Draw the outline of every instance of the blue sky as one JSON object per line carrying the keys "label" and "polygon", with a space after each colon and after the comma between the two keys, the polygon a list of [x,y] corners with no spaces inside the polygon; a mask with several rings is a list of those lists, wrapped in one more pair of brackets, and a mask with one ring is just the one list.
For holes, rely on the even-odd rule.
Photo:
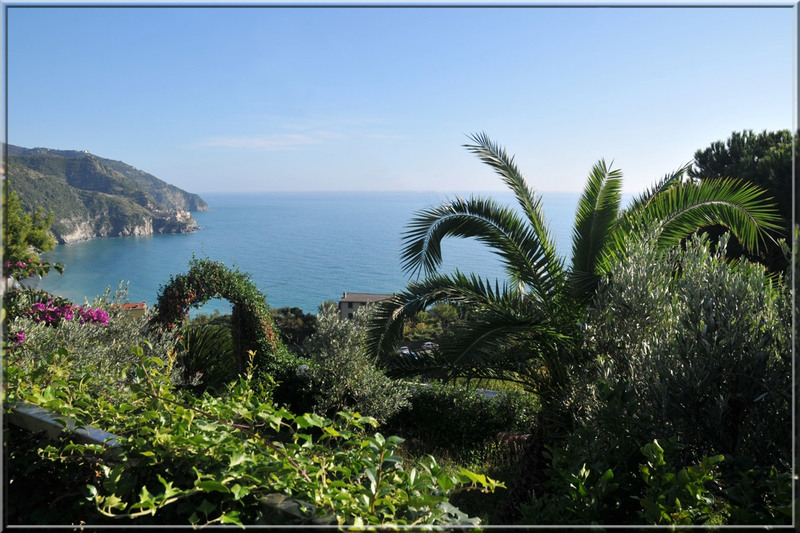
{"label": "blue sky", "polygon": [[462,146],[472,132],[484,132],[509,151],[534,188],[543,191],[580,191],[593,164],[602,157],[624,171],[626,191],[640,191],[657,179],[691,160],[694,152],[737,131],[793,129],[794,8],[740,7],[543,7],[208,7],[32,6],[4,5],[7,28],[7,141],[13,145],[83,150],[126,162],[189,191],[426,190],[450,192],[504,190],[501,181]]}

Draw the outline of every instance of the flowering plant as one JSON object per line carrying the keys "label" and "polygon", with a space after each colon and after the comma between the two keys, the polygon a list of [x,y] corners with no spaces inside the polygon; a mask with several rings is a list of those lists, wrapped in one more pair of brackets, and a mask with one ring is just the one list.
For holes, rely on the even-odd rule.
{"label": "flowering plant", "polygon": [[72,320],[76,316],[81,324],[87,323],[104,325],[108,324],[109,316],[107,312],[101,309],[89,308],[85,308],[67,303],[61,305],[52,298],[48,298],[45,302],[37,302],[33,304],[31,309],[24,314],[37,322],[45,322],[48,324],[56,325],[62,320]]}
{"label": "flowering plant", "polygon": [[41,279],[49,273],[51,269],[62,275],[65,265],[57,262],[51,263],[42,260],[38,258],[31,258],[26,261],[6,262],[4,264],[3,274],[5,278],[21,279],[33,277],[38,275]]}
{"label": "flowering plant", "polygon": [[19,331],[11,335],[11,339],[14,343],[16,345],[20,345],[25,342],[26,338],[25,333],[24,331]]}

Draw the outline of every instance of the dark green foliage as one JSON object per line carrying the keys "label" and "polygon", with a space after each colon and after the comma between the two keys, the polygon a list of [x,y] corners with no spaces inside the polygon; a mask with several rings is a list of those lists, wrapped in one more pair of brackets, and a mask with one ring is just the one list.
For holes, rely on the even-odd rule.
{"label": "dark green foliage", "polygon": [[725,461],[727,488],[725,495],[730,505],[728,510],[730,515],[729,524],[789,524],[795,515],[794,508],[796,493],[793,489],[793,482],[797,482],[792,473],[792,468],[789,464],[783,463],[766,469],[754,468],[752,458],[730,458]]}
{"label": "dark green foliage", "polygon": [[544,484],[545,490],[532,496],[531,501],[521,506],[521,525],[587,525],[592,524],[639,525],[696,525],[725,523],[730,509],[728,503],[719,496],[719,464],[725,460],[722,455],[702,458],[695,463],[683,464],[680,444],[674,438],[663,441],[654,440],[639,448],[633,441],[619,442],[625,457],[618,463],[620,450],[602,451],[594,445],[589,431],[579,431],[564,440],[561,447],[550,448],[545,454],[549,464],[546,471],[548,478]]}
{"label": "dark green foliage", "polygon": [[207,325],[201,326],[191,325],[183,329],[176,347],[177,361],[182,368],[184,382],[197,394],[207,390],[218,393],[223,391],[226,385],[235,380],[237,376],[231,329],[229,325]]}
{"label": "dark green foliage", "polygon": [[[347,410],[375,418],[383,422],[405,405],[407,394],[406,386],[387,377],[369,354],[366,347],[366,326],[371,310],[370,306],[359,308],[352,319],[341,320],[338,310],[334,305],[322,305],[316,321],[316,330],[306,341],[303,347],[305,367],[301,368],[293,381],[298,390],[292,391],[297,397],[289,399],[294,409],[306,408],[324,416],[333,417],[339,411]],[[275,394],[280,394],[284,386],[280,386]]]}
{"label": "dark green foliage", "polygon": [[272,319],[279,331],[282,342],[295,352],[299,352],[302,345],[309,336],[314,333],[316,326],[316,316],[309,313],[304,313],[300,308],[294,307],[284,307],[271,311]]}
{"label": "dark green foliage", "polygon": [[470,457],[471,453],[498,441],[500,433],[525,434],[529,432],[531,422],[539,406],[535,397],[524,392],[504,391],[491,398],[486,397],[481,391],[464,386],[434,383],[414,386],[408,405],[401,409],[387,421],[386,425],[390,430],[406,439],[406,447],[415,455],[429,453],[463,460]]}
{"label": "dark green foliage", "polygon": [[[702,458],[697,465],[675,468],[669,460],[679,457],[680,445],[675,440],[668,442],[669,446],[661,447],[657,440],[647,444],[640,449],[646,461],[639,466],[640,475],[646,486],[644,494],[639,500],[642,506],[640,515],[645,523],[654,525],[673,524],[691,525],[709,523],[714,515],[720,511],[706,485],[715,481],[717,465],[725,459],[723,455]],[[670,454],[670,448],[678,448]]]}
{"label": "dark green foliage", "polygon": [[447,333],[450,328],[460,320],[459,315],[459,309],[454,305],[448,303],[440,302],[427,309],[418,313],[414,316],[409,318],[404,327],[404,343],[414,343],[433,342],[438,343]]}
{"label": "dark green foliage", "polygon": [[[94,482],[97,475],[96,466],[88,462],[80,464],[66,461],[42,461],[38,451],[53,443],[28,431],[9,424],[3,431],[5,483],[4,500],[4,523],[10,526],[41,526],[87,523],[97,524],[110,522],[96,511],[93,504],[81,497],[86,486]],[[59,445],[65,445],[70,441],[64,440]]]}

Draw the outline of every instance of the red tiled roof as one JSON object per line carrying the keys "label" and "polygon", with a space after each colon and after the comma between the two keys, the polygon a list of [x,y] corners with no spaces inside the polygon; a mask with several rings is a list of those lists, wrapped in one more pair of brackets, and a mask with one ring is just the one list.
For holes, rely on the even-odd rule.
{"label": "red tiled roof", "polygon": [[146,308],[146,303],[144,302],[137,302],[135,303],[128,303],[122,304],[121,309],[125,310],[144,309]]}

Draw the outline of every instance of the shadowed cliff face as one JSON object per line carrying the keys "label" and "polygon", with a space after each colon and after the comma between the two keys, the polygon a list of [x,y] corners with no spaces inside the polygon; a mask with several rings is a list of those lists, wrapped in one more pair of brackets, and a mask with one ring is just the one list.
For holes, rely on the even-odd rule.
{"label": "shadowed cliff face", "polygon": [[26,208],[31,210],[40,207],[55,214],[51,230],[60,244],[72,243],[97,238],[170,233],[188,233],[200,228],[189,212],[209,210],[208,205],[197,195],[182,190],[123,162],[101,158],[87,152],[54,150],[43,148],[29,149],[8,145],[8,177],[10,188],[16,191]]}

